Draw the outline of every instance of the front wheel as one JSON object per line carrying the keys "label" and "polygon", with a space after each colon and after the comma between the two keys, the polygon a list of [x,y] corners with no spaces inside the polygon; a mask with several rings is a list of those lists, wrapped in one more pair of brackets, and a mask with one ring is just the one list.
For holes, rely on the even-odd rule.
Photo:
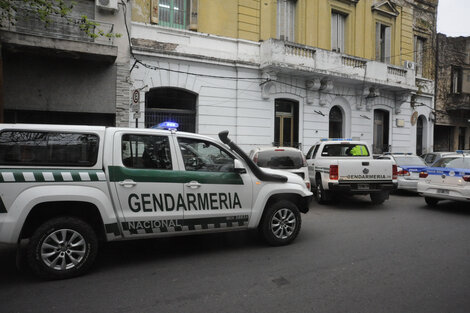
{"label": "front wheel", "polygon": [[301,217],[297,206],[291,202],[286,200],[282,200],[268,206],[259,226],[259,229],[262,236],[269,245],[276,246],[286,245],[292,242],[297,236],[301,227]]}
{"label": "front wheel", "polygon": [[426,204],[431,207],[435,207],[438,204],[439,200],[435,198],[429,197],[424,197]]}
{"label": "front wheel", "polygon": [[48,279],[65,279],[80,275],[87,271],[94,261],[98,250],[98,242],[96,234],[90,225],[80,219],[72,217],[59,217],[46,222],[36,229],[31,238],[26,253],[27,263],[34,273],[40,277]]}

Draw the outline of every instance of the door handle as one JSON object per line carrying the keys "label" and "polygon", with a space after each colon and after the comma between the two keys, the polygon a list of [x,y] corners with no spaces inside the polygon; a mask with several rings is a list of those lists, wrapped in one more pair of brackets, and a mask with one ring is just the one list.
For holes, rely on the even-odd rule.
{"label": "door handle", "polygon": [[192,181],[190,182],[185,184],[185,186],[189,187],[193,189],[195,189],[201,187],[201,184],[196,181]]}
{"label": "door handle", "polygon": [[129,187],[133,187],[138,184],[132,180],[128,179],[125,180],[118,183],[121,186],[131,188]]}

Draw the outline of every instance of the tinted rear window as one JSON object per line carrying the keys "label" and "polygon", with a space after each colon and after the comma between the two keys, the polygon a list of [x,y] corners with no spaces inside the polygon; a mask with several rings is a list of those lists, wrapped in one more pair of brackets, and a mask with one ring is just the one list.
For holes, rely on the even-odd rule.
{"label": "tinted rear window", "polygon": [[451,157],[447,158],[443,158],[437,161],[436,162],[433,166],[434,167],[442,167],[455,168],[459,168],[470,169],[470,158],[464,157],[465,158],[457,157]]}
{"label": "tinted rear window", "polygon": [[257,165],[261,167],[265,167],[275,169],[296,169],[301,168],[303,164],[303,160],[301,152],[297,151],[286,151],[288,150],[280,151],[273,151],[264,151],[258,152],[257,157]]}
{"label": "tinted rear window", "polygon": [[0,165],[14,165],[18,166],[22,165],[35,166],[72,166],[87,167],[92,166],[96,163],[97,159],[99,144],[99,138],[96,134],[53,132],[25,131],[12,131],[8,130],[0,133]]}
{"label": "tinted rear window", "polygon": [[325,145],[322,151],[321,156],[325,156],[327,157],[331,156],[338,157],[346,157],[355,156],[359,157],[364,156],[369,156],[369,152],[366,145],[358,144],[349,144],[343,143],[345,144],[335,144]]}
{"label": "tinted rear window", "polygon": [[394,156],[395,160],[398,166],[426,166],[426,165],[423,160],[419,157],[415,156]]}

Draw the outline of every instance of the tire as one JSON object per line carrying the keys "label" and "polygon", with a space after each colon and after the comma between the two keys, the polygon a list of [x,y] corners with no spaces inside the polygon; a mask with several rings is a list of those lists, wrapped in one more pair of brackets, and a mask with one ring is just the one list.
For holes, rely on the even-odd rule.
{"label": "tire", "polygon": [[389,193],[384,191],[380,192],[370,193],[371,202],[375,205],[379,205],[384,203],[389,197]]}
{"label": "tire", "polygon": [[301,218],[299,210],[295,204],[286,200],[281,200],[271,204],[265,211],[259,226],[260,233],[265,241],[272,246],[280,246],[290,244],[297,236],[301,227]]}
{"label": "tire", "polygon": [[27,264],[36,275],[42,278],[54,280],[59,279],[65,279],[81,275],[87,271],[93,263],[96,257],[98,249],[98,240],[96,234],[90,225],[80,219],[72,217],[59,217],[45,222],[35,230],[26,249],[26,254]]}
{"label": "tire", "polygon": [[327,204],[331,200],[330,193],[329,191],[325,191],[322,185],[322,182],[320,178],[317,182],[316,181],[314,196],[315,194],[315,200],[320,204]]}
{"label": "tire", "polygon": [[439,201],[440,200],[435,198],[429,197],[424,197],[424,199],[426,203],[429,207],[436,207]]}

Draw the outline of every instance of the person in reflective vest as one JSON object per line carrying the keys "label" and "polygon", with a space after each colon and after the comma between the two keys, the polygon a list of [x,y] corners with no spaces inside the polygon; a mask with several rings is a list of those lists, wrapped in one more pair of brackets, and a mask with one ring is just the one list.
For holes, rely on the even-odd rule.
{"label": "person in reflective vest", "polygon": [[368,153],[366,147],[363,145],[357,145],[353,147],[350,152],[352,156],[368,156]]}

